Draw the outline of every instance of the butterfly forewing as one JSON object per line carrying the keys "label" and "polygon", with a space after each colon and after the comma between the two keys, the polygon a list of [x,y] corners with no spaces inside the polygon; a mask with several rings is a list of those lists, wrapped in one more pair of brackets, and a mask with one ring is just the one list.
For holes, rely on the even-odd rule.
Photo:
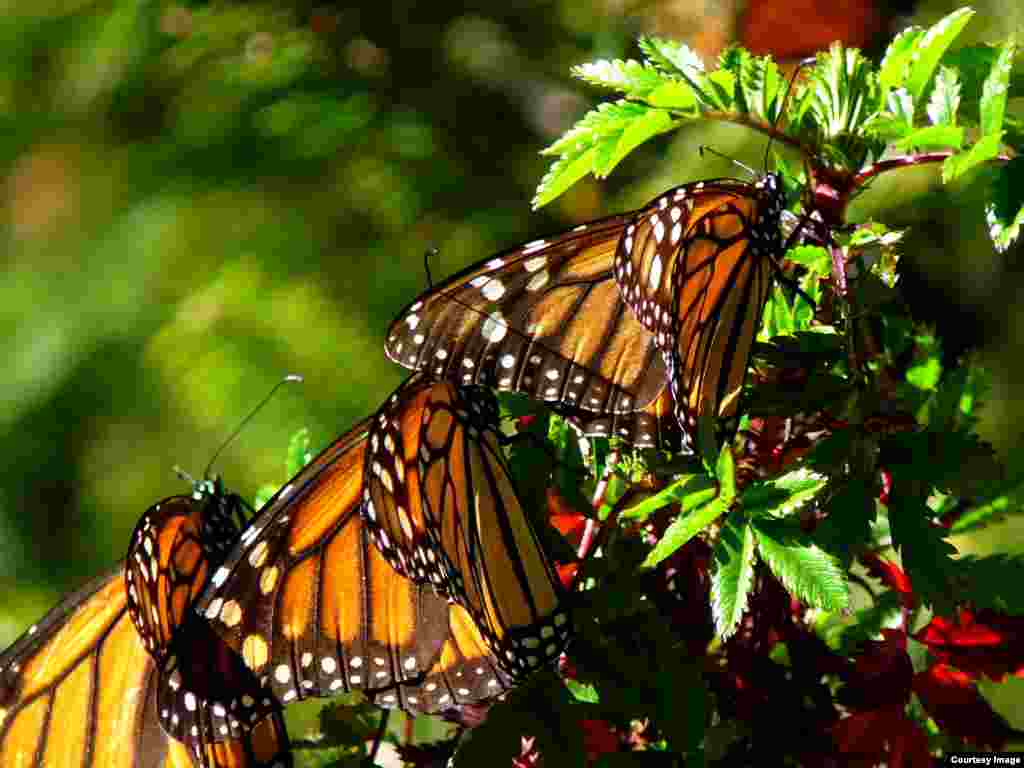
{"label": "butterfly forewing", "polygon": [[614,216],[579,227],[554,239],[537,240],[507,251],[448,279],[402,311],[389,329],[385,352],[397,363],[461,385],[478,384],[524,393],[546,402],[561,402],[600,414],[638,411],[656,398],[665,386],[665,366],[649,335],[619,299],[612,272],[615,249],[629,216]]}
{"label": "butterfly forewing", "polygon": [[[360,514],[369,422],[362,423],[331,445],[276,494],[243,532],[239,547],[215,574],[198,607],[218,635],[241,655],[248,668],[266,681],[282,702],[360,690],[381,706],[431,713],[497,696],[507,690],[511,682],[499,668],[474,625],[467,634],[456,621],[458,609],[428,586],[421,586],[395,570],[373,544]],[[472,675],[480,677],[474,686],[454,684]]]}
{"label": "butterfly forewing", "polygon": [[716,421],[723,436],[734,430],[739,398],[748,365],[750,351],[770,288],[771,277],[782,248],[780,222],[783,200],[777,177],[770,174],[755,185],[726,178],[685,185],[665,193],[632,217],[616,253],[616,277],[624,298],[666,356],[679,423],[688,439],[692,439],[702,418]]}
{"label": "butterfly forewing", "polygon": [[477,387],[458,387],[414,376],[390,399],[371,427],[369,469],[366,482],[364,514],[380,549],[398,570],[436,589],[465,608],[480,627],[489,645],[514,675],[526,674],[562,652],[570,629],[559,582],[520,503],[497,441],[498,405],[492,393]]}

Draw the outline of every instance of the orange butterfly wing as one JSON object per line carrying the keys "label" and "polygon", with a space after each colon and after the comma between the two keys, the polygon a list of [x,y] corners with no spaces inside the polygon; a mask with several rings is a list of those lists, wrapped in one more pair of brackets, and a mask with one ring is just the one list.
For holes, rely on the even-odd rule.
{"label": "orange butterfly wing", "polygon": [[371,541],[358,511],[362,496],[367,426],[365,422],[337,440],[288,482],[262,509],[243,532],[239,546],[216,573],[197,607],[229,646],[241,654],[250,670],[267,680],[274,694],[283,702],[360,690],[379,705],[427,714],[494,697],[507,690],[511,682],[461,608],[394,571]]}

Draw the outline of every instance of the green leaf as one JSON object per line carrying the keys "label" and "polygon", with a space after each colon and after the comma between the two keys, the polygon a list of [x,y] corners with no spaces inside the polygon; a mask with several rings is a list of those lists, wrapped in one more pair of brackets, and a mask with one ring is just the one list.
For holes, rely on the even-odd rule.
{"label": "green leaf", "polygon": [[897,35],[888,47],[883,57],[879,70],[879,81],[883,89],[887,92],[904,84],[905,75],[920,39],[924,34],[924,30],[919,27],[910,27]]}
{"label": "green leaf", "polygon": [[663,536],[648,555],[642,564],[641,568],[652,568],[675,552],[701,531],[713,522],[727,510],[718,498],[697,508],[687,514],[683,514],[668,527]]}
{"label": "green leaf", "polygon": [[1002,47],[989,75],[984,82],[980,104],[980,127],[984,136],[998,135],[1001,140],[1008,96],[1009,85],[1016,45],[1012,37]]}
{"label": "green leaf", "polygon": [[1024,216],[1024,157],[1019,156],[1012,159],[997,170],[995,180],[991,186],[992,198],[985,208],[986,219],[991,237],[997,251],[1002,252],[1018,239]]}
{"label": "green leaf", "polygon": [[778,517],[790,515],[817,496],[828,484],[828,477],[804,467],[770,480],[751,484],[742,495],[743,508],[751,518],[771,516]]}
{"label": "green leaf", "polygon": [[871,525],[876,516],[875,493],[872,485],[865,477],[853,476],[833,494],[826,507],[827,515],[814,531],[814,540],[825,550],[838,556],[845,561],[871,540]]}
{"label": "green leaf", "polygon": [[952,608],[955,597],[950,587],[957,566],[953,558],[957,551],[944,537],[944,532],[930,523],[932,513],[920,499],[895,494],[890,498],[889,515],[893,544],[900,554],[903,567],[913,583],[915,592],[925,602],[934,606],[937,612],[947,612]]}
{"label": "green leaf", "polygon": [[956,70],[946,67],[941,67],[936,78],[935,86],[926,109],[929,118],[934,126],[952,126],[956,125],[961,93],[959,74]]}
{"label": "green leaf", "polygon": [[307,428],[302,428],[294,433],[289,442],[286,461],[286,473],[289,478],[295,475],[312,460],[314,454],[311,447],[311,431]]}
{"label": "green leaf", "polygon": [[606,177],[618,164],[625,157],[637,147],[655,136],[673,130],[679,123],[673,119],[668,111],[661,109],[651,109],[645,114],[632,121],[615,144],[605,145],[613,147],[608,153],[599,153],[594,164],[594,175],[599,178]]}
{"label": "green leaf", "polygon": [[689,113],[695,115],[697,114],[698,99],[693,88],[685,82],[670,81],[662,84],[647,95],[646,100],[650,105],[663,109]]}
{"label": "green leaf", "polygon": [[974,9],[962,8],[951,13],[932,26],[916,42],[913,53],[908,65],[906,87],[916,104],[920,102],[941,58],[975,13]]}
{"label": "green leaf", "polygon": [[780,579],[790,593],[807,605],[832,611],[845,609],[849,602],[849,591],[844,572],[834,557],[819,549],[797,525],[766,519],[752,521],[758,544],[758,552],[775,576]]}
{"label": "green leaf", "polygon": [[966,131],[962,127],[943,125],[933,125],[916,130],[901,138],[893,143],[895,149],[904,152],[925,150],[932,151],[946,149],[958,149],[962,147]]}
{"label": "green leaf", "polygon": [[705,67],[698,54],[681,43],[656,37],[642,37],[639,41],[639,46],[650,63],[667,75],[682,77],[697,93],[702,102],[706,100],[699,86],[698,81],[702,77]]}
{"label": "green leaf", "polygon": [[566,686],[576,701],[595,704],[600,703],[600,696],[594,685],[579,682],[567,677],[564,681]]}
{"label": "green leaf", "polygon": [[957,581],[958,599],[968,600],[978,609],[986,608],[1016,616],[1024,615],[1024,591],[1017,589],[1008,589],[1007,585],[1019,585],[1024,574],[1024,554],[1000,554],[983,557],[968,555],[957,560],[957,570],[953,577]]}
{"label": "green leaf", "polygon": [[1019,513],[1022,507],[1021,499],[1024,495],[1024,484],[1020,484],[1008,492],[999,494],[985,502],[972,507],[958,517],[949,530],[951,534],[962,534],[985,527],[991,523],[1002,521],[1009,513]]}
{"label": "green leaf", "polygon": [[736,492],[735,463],[730,444],[726,443],[721,450],[716,465],[715,475],[719,485],[719,496],[723,505],[727,508],[731,506],[735,498]]}
{"label": "green leaf", "polygon": [[711,501],[717,494],[717,486],[713,479],[703,474],[690,474],[679,478],[664,489],[622,512],[620,516],[625,519],[645,520],[656,511],[677,502],[681,505],[681,512],[685,513]]}
{"label": "green leaf", "polygon": [[949,183],[982,164],[987,162],[998,156],[1001,145],[1001,135],[993,134],[981,138],[970,150],[953,155],[945,160],[942,167],[942,178],[944,183]]}
{"label": "green leaf", "polygon": [[747,608],[749,596],[753,586],[756,542],[754,532],[750,524],[746,522],[739,523],[729,518],[723,527],[714,551],[714,556],[717,567],[713,575],[711,593],[712,610],[718,635],[724,640],[733,634]]}
{"label": "green leaf", "polygon": [[672,117],[663,110],[622,100],[603,104],[588,113],[558,140],[542,151],[542,155],[560,155],[540,182],[532,204],[535,209],[548,203],[589,173],[600,175],[612,168],[639,143],[657,134],[671,129],[675,124]]}
{"label": "green leaf", "polygon": [[542,179],[531,202],[531,206],[535,210],[540,208],[557,198],[573,185],[592,171],[595,151],[593,147],[589,147],[576,154],[569,154],[555,161]]}
{"label": "green leaf", "polygon": [[942,373],[942,368],[941,361],[936,357],[931,357],[918,364],[916,364],[909,368],[906,376],[907,381],[919,389],[933,391],[935,390],[937,386]]}
{"label": "green leaf", "polygon": [[253,497],[253,508],[258,510],[262,508],[279,489],[279,486],[272,484],[264,484],[259,487]]}
{"label": "green leaf", "polygon": [[601,60],[576,66],[571,69],[572,75],[590,84],[618,91],[628,96],[641,99],[666,81],[666,77],[652,66],[632,60]]}

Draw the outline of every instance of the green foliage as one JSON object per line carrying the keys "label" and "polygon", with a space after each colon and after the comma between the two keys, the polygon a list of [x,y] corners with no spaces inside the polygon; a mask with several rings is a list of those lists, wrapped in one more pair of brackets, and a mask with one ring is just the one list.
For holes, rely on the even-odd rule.
{"label": "green foliage", "polygon": [[754,585],[756,539],[754,530],[749,521],[742,521],[731,518],[723,526],[714,553],[716,565],[712,583],[711,601],[717,634],[724,639],[733,634],[747,609],[749,597]]}

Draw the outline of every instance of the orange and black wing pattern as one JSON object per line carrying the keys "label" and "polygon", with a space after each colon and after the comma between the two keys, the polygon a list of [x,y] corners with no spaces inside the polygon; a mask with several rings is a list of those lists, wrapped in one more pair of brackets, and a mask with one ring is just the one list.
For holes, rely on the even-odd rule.
{"label": "orange and black wing pattern", "polygon": [[283,703],[359,690],[380,706],[398,707],[414,713],[434,713],[499,696],[512,684],[465,610],[395,571],[374,545],[360,515],[367,446],[366,421],[337,440],[280,489],[243,531],[239,545],[216,572],[197,607],[220,637],[243,658],[248,668],[266,682]]}
{"label": "orange and black wing pattern", "polygon": [[666,366],[648,331],[641,326],[620,297],[613,271],[615,250],[631,215],[617,215],[579,226],[566,233],[517,246],[470,267],[438,285],[401,311],[389,329],[385,349],[389,358],[406,367],[458,385],[474,384],[525,394],[549,404],[560,404],[594,414],[624,414],[640,410],[653,401],[666,386]]}
{"label": "orange and black wing pattern", "polygon": [[771,173],[755,184],[725,178],[684,185],[664,193],[635,215],[626,228],[616,253],[615,274],[622,294],[639,321],[654,335],[656,345],[665,353],[680,426],[689,441],[697,433],[700,420],[713,419],[722,435],[735,430],[740,395],[749,363],[749,357],[782,249],[780,217],[785,204],[778,177]]}
{"label": "orange and black wing pattern", "polygon": [[514,676],[522,676],[557,658],[568,641],[570,623],[562,587],[521,505],[499,445],[497,400],[490,391],[477,387],[459,387],[413,375],[370,422],[364,513],[380,550],[399,571],[433,587],[466,608],[484,632],[485,638]]}
{"label": "orange and black wing pattern", "polygon": [[158,712],[159,671],[156,663],[143,645],[129,617],[123,567],[118,567],[67,598],[0,655],[0,766],[26,768],[238,768],[292,764],[286,754],[261,754],[267,734],[254,733],[237,742],[224,737],[200,753],[165,734]]}
{"label": "orange and black wing pattern", "polygon": [[213,765],[225,754],[244,765],[285,765],[290,758],[280,703],[244,664],[240,656],[222,641],[193,607],[209,581],[212,569],[220,565],[239,536],[238,521],[245,521],[240,498],[204,481],[193,496],[175,496],[151,507],[140,520],[130,540],[125,569],[129,616],[158,668],[157,700],[159,720],[167,734],[191,748],[197,755],[215,755]]}

